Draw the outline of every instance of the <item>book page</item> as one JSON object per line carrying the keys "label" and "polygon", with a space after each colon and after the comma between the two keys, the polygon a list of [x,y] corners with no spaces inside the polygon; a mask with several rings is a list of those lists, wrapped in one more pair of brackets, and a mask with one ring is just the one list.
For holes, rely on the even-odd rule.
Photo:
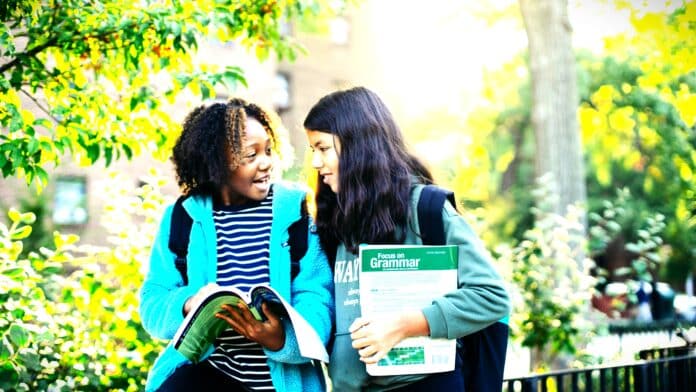
{"label": "book page", "polygon": [[[432,300],[457,289],[457,246],[361,245],[360,250],[360,299],[362,315],[368,317],[382,317],[388,314],[394,314],[409,310],[419,310],[431,304]],[[376,364],[367,366],[367,372],[371,375],[387,375],[428,373],[453,371],[456,357],[456,340],[434,339],[427,337],[407,338],[398,344],[381,360]]]}

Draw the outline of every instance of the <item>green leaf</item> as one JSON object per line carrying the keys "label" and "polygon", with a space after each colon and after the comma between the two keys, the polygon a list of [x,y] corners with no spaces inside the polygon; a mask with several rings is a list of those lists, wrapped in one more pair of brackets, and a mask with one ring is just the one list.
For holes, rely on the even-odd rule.
{"label": "green leaf", "polygon": [[32,231],[32,227],[30,226],[24,226],[11,233],[11,239],[14,240],[19,240],[27,238],[31,233]]}
{"label": "green leaf", "polygon": [[[7,360],[13,355],[14,351],[14,350],[8,339],[4,336],[0,341],[0,362],[3,362]],[[2,378],[1,376],[0,379]]]}
{"label": "green leaf", "polygon": [[133,156],[133,152],[132,149],[128,146],[124,144],[121,145],[123,151],[126,155],[127,159],[131,160]]}
{"label": "green leaf", "polygon": [[87,156],[91,162],[95,162],[99,159],[100,153],[100,145],[98,144],[91,144],[84,147],[87,153]]}
{"label": "green leaf", "polygon": [[37,139],[33,138],[31,139],[30,139],[27,145],[27,153],[28,155],[32,155],[38,151],[39,147],[39,142]]}
{"label": "green leaf", "polygon": [[49,179],[48,177],[48,173],[42,168],[37,166],[36,169],[36,174],[39,178],[39,179],[43,184],[47,184]]}
{"label": "green leaf", "polygon": [[22,350],[19,354],[20,359],[22,364],[29,370],[34,371],[32,372],[40,371],[42,368],[40,361],[41,361],[41,357],[33,350]]}
{"label": "green leaf", "polygon": [[56,337],[55,336],[52,332],[46,330],[42,332],[34,337],[35,341],[40,342],[49,342],[54,341]]}
{"label": "green leaf", "polygon": [[110,146],[105,146],[104,150],[105,164],[107,166],[109,166],[111,164],[113,157],[114,147]]}
{"label": "green leaf", "polygon": [[208,87],[206,83],[201,83],[200,86],[202,97],[203,99],[207,99],[210,98],[211,94],[211,91]]}
{"label": "green leaf", "polygon": [[15,390],[19,381],[19,372],[16,368],[15,365],[10,362],[7,362],[0,364],[0,390],[10,391]]}
{"label": "green leaf", "polygon": [[10,391],[15,390],[19,381],[19,372],[16,368],[15,365],[10,362],[7,362],[0,364],[0,390]]}
{"label": "green leaf", "polygon": [[8,215],[10,219],[13,223],[15,222],[19,222],[21,219],[21,215],[19,211],[14,208],[11,208],[8,213]]}
{"label": "green leaf", "polygon": [[0,271],[0,274],[4,275],[12,279],[20,278],[20,277],[24,276],[24,269],[20,267],[11,267]]}
{"label": "green leaf", "polygon": [[16,324],[10,326],[8,333],[10,341],[18,348],[22,348],[29,344],[29,333],[22,327]]}

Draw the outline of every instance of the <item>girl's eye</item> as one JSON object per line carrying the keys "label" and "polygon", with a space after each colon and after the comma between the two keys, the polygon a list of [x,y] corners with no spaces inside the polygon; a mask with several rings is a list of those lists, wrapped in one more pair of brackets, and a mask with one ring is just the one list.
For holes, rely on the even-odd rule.
{"label": "girl's eye", "polygon": [[331,147],[319,147],[319,149],[321,152],[325,152],[331,149]]}

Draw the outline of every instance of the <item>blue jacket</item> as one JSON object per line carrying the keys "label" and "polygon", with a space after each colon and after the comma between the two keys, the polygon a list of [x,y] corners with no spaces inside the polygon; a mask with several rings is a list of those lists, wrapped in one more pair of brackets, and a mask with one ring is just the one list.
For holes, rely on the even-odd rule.
{"label": "blue jacket", "polygon": [[[182,310],[185,301],[206,284],[216,282],[217,261],[216,234],[212,213],[212,201],[210,197],[195,196],[188,199],[182,204],[193,220],[188,252],[188,285],[184,286],[181,276],[174,264],[175,256],[168,247],[170,224],[173,206],[169,206],[165,212],[151,252],[150,265],[140,292],[140,314],[144,328],[155,338],[171,339],[184,319]],[[332,274],[325,255],[321,250],[318,236],[310,229],[307,253],[300,261],[300,273],[290,282],[289,226],[300,218],[300,207],[306,193],[297,186],[285,183],[274,183],[273,188],[274,195],[272,208],[273,218],[271,227],[269,267],[270,273],[270,285],[288,300],[295,308],[315,329],[326,345],[330,335],[334,311]],[[291,324],[286,324],[286,339],[284,347],[277,351],[264,350],[267,356],[272,380],[276,391],[322,391],[321,370],[301,355]],[[156,390],[176,369],[189,361],[169,344],[158,358],[149,374],[146,387],[147,391]]]}

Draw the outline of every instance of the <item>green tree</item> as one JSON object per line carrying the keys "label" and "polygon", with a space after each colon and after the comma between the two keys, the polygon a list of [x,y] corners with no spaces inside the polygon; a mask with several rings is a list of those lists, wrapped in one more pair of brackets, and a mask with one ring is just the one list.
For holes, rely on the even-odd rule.
{"label": "green tree", "polygon": [[[665,274],[683,279],[694,267],[694,230],[696,226],[693,173],[696,156],[694,125],[696,103],[694,99],[694,42],[685,38],[692,36],[696,27],[696,9],[693,4],[685,4],[674,12],[646,13],[631,6],[633,31],[606,39],[606,53],[598,55],[577,52],[577,67],[579,102],[577,110],[582,141],[590,217],[606,217],[608,203],[625,209],[627,214],[610,219],[610,231],[605,230],[607,219],[590,219],[592,256],[598,256],[617,235],[623,235],[622,246],[636,258],[627,265],[631,271],[622,270],[623,278],[634,278]],[[548,215],[538,215],[532,195],[537,150],[530,112],[532,97],[527,74],[523,72],[526,55],[521,55],[486,75],[483,106],[470,118],[471,128],[486,136],[483,140],[491,167],[496,167],[490,194],[478,215],[484,217],[489,230],[481,234],[490,245],[508,241],[513,247],[514,253],[500,253],[501,259],[510,262],[511,277],[524,293],[533,292],[551,271],[545,268],[531,280],[521,271],[554,256],[548,252],[541,257],[538,249],[547,249],[543,232]],[[571,328],[552,334],[549,329],[568,313],[557,306],[566,300],[559,296],[554,301],[554,306],[536,307],[545,301],[516,302],[513,314],[519,314],[512,324],[514,335],[523,339],[525,345],[551,348],[550,354],[576,351],[577,329]],[[620,200],[618,189],[629,189],[627,198]],[[596,236],[597,231],[608,235]]]}
{"label": "green tree", "polygon": [[[243,70],[234,66],[218,69],[193,61],[200,41],[211,38],[224,42],[234,40],[254,51],[261,60],[274,53],[280,58],[293,58],[300,47],[281,32],[284,22],[319,17],[329,9],[322,0],[213,0],[187,1],[149,0],[133,2],[110,0],[84,2],[76,0],[22,1],[0,2],[0,164],[3,177],[14,176],[36,183],[40,189],[48,180],[47,164],[59,165],[66,155],[80,164],[104,163],[148,151],[160,157],[168,156],[178,128],[170,118],[164,106],[186,91],[198,98],[213,97],[217,88],[244,84]],[[49,390],[62,391],[143,390],[149,368],[164,344],[149,337],[140,324],[136,296],[165,201],[159,189],[165,181],[152,172],[139,189],[127,189],[129,182],[113,173],[102,193],[109,196],[100,218],[109,246],[103,249],[79,243],[78,236],[53,233],[52,245],[31,250],[25,249],[37,215],[9,210],[10,224],[0,223],[0,390]]]}
{"label": "green tree", "polygon": [[[78,0],[8,1],[0,10],[0,125],[0,171],[3,177],[14,176],[23,177],[30,183],[37,178],[39,187],[47,181],[46,165],[50,163],[57,165],[68,152],[80,164],[91,164],[101,160],[108,166],[115,159],[132,156],[146,150],[160,157],[165,157],[174,141],[177,128],[163,107],[165,102],[173,102],[184,90],[201,98],[214,97],[216,88],[234,88],[238,83],[245,84],[242,70],[233,64],[223,67],[195,63],[194,58],[201,40],[212,38],[224,42],[235,40],[251,50],[262,60],[274,52],[279,59],[293,59],[300,46],[281,31],[285,22],[318,15],[328,9],[322,0],[202,0],[198,1],[152,0],[131,2],[116,0],[84,1]],[[28,101],[39,110],[38,114],[23,102]]]}
{"label": "green tree", "polygon": [[696,81],[696,43],[686,38],[696,34],[696,4],[691,2],[671,13],[645,13],[631,8],[631,21],[636,31],[606,39],[606,45],[610,55],[602,59],[586,57],[580,61],[585,74],[586,83],[579,110],[580,125],[588,163],[588,182],[591,210],[600,213],[605,200],[616,200],[617,189],[627,188],[631,197],[624,201],[635,218],[621,222],[621,229],[617,234],[625,243],[634,243],[640,240],[643,221],[654,214],[664,215],[666,226],[660,236],[672,251],[659,257],[668,264],[656,277],[667,278],[681,286],[684,277],[696,270],[696,193]]}
{"label": "green tree", "polygon": [[[661,235],[671,254],[660,253],[667,263],[660,273],[675,282],[694,270],[694,237],[696,229],[694,179],[696,167],[696,136],[693,131],[696,105],[694,81],[694,43],[686,38],[694,33],[696,16],[694,4],[686,4],[672,13],[666,11],[647,13],[638,8],[629,8],[634,31],[606,38],[606,54],[597,55],[581,52],[577,54],[578,89],[581,103],[577,109],[585,162],[589,212],[602,215],[605,200],[617,202],[617,189],[628,189],[631,196],[626,202],[635,219],[626,220],[618,233],[623,243],[635,243],[646,218],[654,213],[664,214],[667,227]],[[519,56],[487,76],[485,95],[487,105],[476,113],[479,128],[492,129],[487,148],[492,162],[513,156],[492,193],[501,195],[490,200],[489,207],[498,206],[504,213],[487,212],[493,232],[501,238],[521,239],[521,233],[532,226],[529,194],[536,150],[528,107],[531,103],[529,88],[525,81],[526,75],[518,72],[524,58]],[[592,248],[596,256],[602,249]]]}

